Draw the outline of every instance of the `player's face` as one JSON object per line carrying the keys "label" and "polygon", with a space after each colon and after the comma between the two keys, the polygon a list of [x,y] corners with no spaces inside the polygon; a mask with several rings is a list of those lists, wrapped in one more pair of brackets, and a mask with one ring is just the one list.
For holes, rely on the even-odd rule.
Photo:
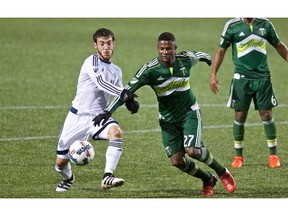
{"label": "player's face", "polygon": [[94,46],[97,51],[97,52],[102,60],[107,61],[111,61],[111,60],[113,53],[114,47],[115,45],[112,37],[110,36],[108,37],[101,37],[97,38],[97,40],[94,44]]}
{"label": "player's face", "polygon": [[159,56],[162,63],[163,64],[167,66],[172,66],[174,65],[176,52],[177,47],[175,42],[171,41],[158,41],[157,46]]}

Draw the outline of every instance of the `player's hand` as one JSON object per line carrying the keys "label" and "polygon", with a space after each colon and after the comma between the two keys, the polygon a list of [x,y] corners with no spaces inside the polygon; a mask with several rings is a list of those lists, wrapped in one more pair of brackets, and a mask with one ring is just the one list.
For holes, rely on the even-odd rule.
{"label": "player's hand", "polygon": [[220,87],[219,82],[217,78],[215,77],[217,76],[211,76],[210,83],[210,88],[212,92],[216,95],[218,93],[221,86]]}
{"label": "player's hand", "polygon": [[196,55],[199,60],[199,61],[203,61],[207,63],[210,67],[212,63],[211,56],[209,54],[202,52],[196,52]]}
{"label": "player's hand", "polygon": [[108,111],[104,111],[104,112],[96,116],[92,121],[94,121],[93,125],[96,126],[100,126],[101,121],[103,126],[107,121],[111,116],[113,114]]}
{"label": "player's hand", "polygon": [[135,102],[134,98],[131,100],[127,100],[125,103],[126,107],[131,113],[132,114],[137,113],[140,107],[140,105],[136,100]]}
{"label": "player's hand", "polygon": [[134,100],[134,98],[138,97],[136,94],[124,88],[121,93],[120,97],[123,102],[126,102],[128,100]]}

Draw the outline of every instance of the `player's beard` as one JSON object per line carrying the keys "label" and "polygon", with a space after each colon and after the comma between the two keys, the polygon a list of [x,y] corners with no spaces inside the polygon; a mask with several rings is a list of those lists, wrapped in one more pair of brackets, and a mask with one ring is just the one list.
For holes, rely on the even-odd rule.
{"label": "player's beard", "polygon": [[113,49],[112,51],[108,50],[109,51],[103,51],[105,52],[100,51],[100,53],[98,50],[98,53],[101,59],[107,62],[110,62],[113,54]]}

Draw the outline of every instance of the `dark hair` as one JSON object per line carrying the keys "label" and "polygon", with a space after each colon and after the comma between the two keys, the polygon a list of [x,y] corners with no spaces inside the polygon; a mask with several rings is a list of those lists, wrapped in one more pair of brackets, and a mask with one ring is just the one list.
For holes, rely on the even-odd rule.
{"label": "dark hair", "polygon": [[174,35],[172,33],[168,32],[163,32],[163,34],[162,32],[158,38],[158,41],[163,41],[161,40],[167,41],[171,41],[175,42],[176,41]]}
{"label": "dark hair", "polygon": [[93,35],[93,41],[96,42],[97,40],[97,38],[102,37],[107,37],[111,36],[114,42],[115,38],[113,32],[111,30],[104,28],[99,28]]}

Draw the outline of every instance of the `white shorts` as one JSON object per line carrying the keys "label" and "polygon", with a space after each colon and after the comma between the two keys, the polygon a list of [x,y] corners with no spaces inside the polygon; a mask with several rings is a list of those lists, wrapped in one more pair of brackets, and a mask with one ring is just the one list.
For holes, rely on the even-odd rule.
{"label": "white shorts", "polygon": [[57,157],[64,159],[68,159],[68,151],[70,146],[74,141],[79,140],[86,140],[90,137],[95,140],[108,140],[108,131],[111,126],[116,125],[118,126],[118,123],[111,117],[104,125],[98,126],[94,126],[92,121],[95,115],[87,114],[75,114],[70,111],[67,116],[64,123],[60,133],[58,142],[57,151]]}

